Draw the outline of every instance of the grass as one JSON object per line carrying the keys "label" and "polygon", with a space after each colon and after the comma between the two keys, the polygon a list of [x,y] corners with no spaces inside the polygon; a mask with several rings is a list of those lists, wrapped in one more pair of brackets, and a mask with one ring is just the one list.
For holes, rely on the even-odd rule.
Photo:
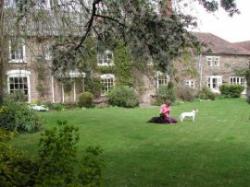
{"label": "grass", "polygon": [[[45,123],[45,128],[50,128],[56,125],[56,120],[68,120],[69,124],[75,125],[79,127],[80,137],[79,149],[82,150],[89,145],[100,145],[104,150],[103,156],[106,165],[103,171],[104,175],[104,186],[112,187],[135,186],[156,187],[160,186],[183,187],[212,187],[225,186],[230,187],[245,186],[249,186],[250,182],[250,140],[249,136],[250,132],[250,107],[245,101],[238,99],[225,100],[207,101],[181,104],[172,107],[172,115],[176,117],[183,111],[190,111],[194,108],[198,108],[199,111],[196,122],[186,121],[175,126],[163,125],[157,125],[146,123],[149,118],[158,114],[158,107],[148,108],[125,109],[113,107],[105,109],[72,110],[61,112],[55,112],[41,113]],[[28,135],[21,135],[12,142],[17,148],[26,150],[28,154],[35,157],[39,140],[39,133]]]}

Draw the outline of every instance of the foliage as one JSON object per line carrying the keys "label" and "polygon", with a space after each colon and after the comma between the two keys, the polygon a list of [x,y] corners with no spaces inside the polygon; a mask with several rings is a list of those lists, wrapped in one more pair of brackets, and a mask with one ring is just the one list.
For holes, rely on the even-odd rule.
{"label": "foliage", "polygon": [[102,171],[103,161],[100,157],[99,155],[103,152],[102,151],[99,147],[88,147],[85,151],[85,153],[82,159],[81,163],[82,163],[79,175],[78,177],[81,182],[81,184],[91,187],[101,186],[102,178]]}
{"label": "foliage", "polygon": [[26,102],[27,101],[27,97],[20,91],[16,91],[15,93],[10,94],[7,96],[6,96],[4,100],[13,100],[15,102]]}
{"label": "foliage", "polygon": [[88,108],[93,107],[93,101],[94,97],[92,93],[90,92],[86,92],[82,93],[79,97],[78,105],[81,107],[85,107]]}
{"label": "foliage", "polygon": [[174,86],[172,82],[169,82],[167,86],[165,85],[160,86],[157,91],[156,94],[156,104],[160,105],[161,104],[168,100],[169,101],[172,103],[174,103],[176,99],[175,90]]}
{"label": "foliage", "polygon": [[4,129],[12,131],[25,132],[33,132],[38,131],[41,127],[42,126],[41,121],[37,114],[33,111],[24,103],[15,102],[11,100],[7,100],[0,109],[0,127]]}
{"label": "foliage", "polygon": [[110,91],[108,95],[108,100],[111,105],[115,106],[126,107],[130,108],[138,106],[139,102],[134,90],[132,87],[124,86],[117,86]]}
{"label": "foliage", "polygon": [[115,46],[114,53],[115,71],[115,72],[117,79],[117,83],[121,85],[126,85],[132,87],[133,85],[133,76],[131,76],[132,66],[132,60],[130,56],[129,50],[125,47],[123,46],[121,42],[117,42],[117,45]]}
{"label": "foliage", "polygon": [[243,90],[244,90],[244,86],[240,85],[230,85],[224,84],[220,86],[220,91],[223,96],[230,98],[238,98],[240,97]]}
{"label": "foliage", "polygon": [[[24,156],[24,154],[10,147],[0,139],[0,187],[10,187],[14,186],[19,187],[38,186],[42,187],[53,186],[67,187],[65,186],[94,186],[101,186],[102,176],[101,169],[103,165],[103,161],[100,157],[102,150],[98,147],[88,147],[85,152],[80,167],[77,163],[77,145],[79,138],[78,129],[74,127],[66,125],[66,122],[59,122],[59,127],[44,132],[40,141],[38,159],[34,161]],[[10,137],[10,132],[0,130],[1,136],[5,133],[4,137]],[[6,138],[5,141],[10,139]]]}
{"label": "foliage", "polygon": [[35,177],[38,171],[38,167],[36,163],[25,157],[23,154],[4,144],[0,144],[0,186],[5,187],[12,187],[14,186],[19,187],[34,186],[35,184]]}
{"label": "foliage", "polygon": [[202,99],[206,99],[204,100],[208,99],[211,100],[215,100],[215,94],[207,87],[203,87],[201,91],[199,93],[199,98]]}
{"label": "foliage", "polygon": [[178,87],[177,88],[177,97],[182,100],[185,101],[193,101],[195,99],[196,95],[195,93],[197,92],[193,89],[189,87],[185,86],[180,86]]}
{"label": "foliage", "polygon": [[39,164],[39,170],[37,178],[37,185],[40,186],[91,186],[100,186],[101,182],[101,171],[102,161],[98,156],[103,152],[98,148],[87,148],[86,152],[84,155],[82,163],[80,167],[79,173],[77,174],[76,164],[79,165],[77,159],[77,144],[79,141],[79,136],[78,129],[72,126],[68,126],[66,122],[58,121],[59,127],[51,130],[47,130],[42,134],[42,138],[40,139],[39,158],[38,162]]}
{"label": "foliage", "polygon": [[42,134],[42,138],[40,139],[39,158],[39,172],[37,178],[38,178],[37,182],[39,186],[65,186],[73,183],[75,179],[74,172],[74,163],[76,163],[76,157],[77,149],[76,145],[79,140],[78,129],[74,127],[72,127],[65,125],[65,122],[58,122],[60,126],[51,130],[47,130]]}
{"label": "foliage", "polygon": [[47,106],[48,106],[50,110],[63,111],[65,107],[64,108],[64,104],[58,103],[48,103]]}
{"label": "foliage", "polygon": [[91,77],[87,75],[85,79],[85,84],[84,82],[85,89],[87,92],[94,93],[92,94],[96,97],[99,97],[101,93],[101,82],[99,78],[97,78]]}

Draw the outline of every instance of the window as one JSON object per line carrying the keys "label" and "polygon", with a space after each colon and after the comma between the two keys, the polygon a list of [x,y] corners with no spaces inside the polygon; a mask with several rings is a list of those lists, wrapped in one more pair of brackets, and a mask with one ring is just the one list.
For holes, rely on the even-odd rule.
{"label": "window", "polygon": [[216,67],[220,66],[220,57],[216,56],[207,56],[206,58],[208,66],[213,67],[214,66],[218,66]]}
{"label": "window", "polygon": [[163,72],[158,71],[156,75],[157,82],[156,85],[157,83],[157,88],[159,88],[161,86],[167,85],[169,81],[169,76],[165,73],[161,73]]}
{"label": "window", "polygon": [[24,41],[21,39],[11,39],[9,43],[9,57],[10,61],[8,62],[13,63],[24,63],[25,61],[25,48]]}
{"label": "window", "polygon": [[108,93],[114,86],[115,78],[113,74],[105,74],[101,75],[101,94],[104,95]]}
{"label": "window", "polygon": [[30,82],[29,75],[30,77],[30,72],[25,70],[12,70],[7,72],[8,91],[9,94],[13,94],[20,93],[24,94],[24,97],[25,95],[27,101],[30,101]]}
{"label": "window", "polygon": [[207,80],[207,86],[214,92],[219,92],[219,88],[221,84],[222,86],[222,76],[209,76]]}
{"label": "window", "polygon": [[185,86],[192,88],[195,88],[195,81],[193,80],[185,80]]}
{"label": "window", "polygon": [[102,53],[98,54],[98,66],[109,66],[113,65],[113,55],[112,51],[108,50],[107,50]]}
{"label": "window", "polygon": [[230,77],[230,84],[234,84],[239,85],[246,86],[246,81],[244,77],[242,77],[232,76],[234,77]]}

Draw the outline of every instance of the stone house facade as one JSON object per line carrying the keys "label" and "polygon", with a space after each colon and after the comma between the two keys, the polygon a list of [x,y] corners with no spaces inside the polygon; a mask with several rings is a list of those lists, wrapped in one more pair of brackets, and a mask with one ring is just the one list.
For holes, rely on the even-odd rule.
{"label": "stone house facade", "polygon": [[[6,81],[5,88],[7,94],[15,93],[20,91],[25,95],[28,102],[39,102],[37,101],[56,103],[76,103],[79,95],[84,89],[84,85],[85,73],[76,70],[67,72],[64,78],[68,80],[66,84],[53,75],[51,68],[53,57],[49,46],[54,37],[42,37],[32,36],[25,39],[16,39],[16,42],[10,38],[6,40],[6,48],[4,49],[8,55],[6,56],[4,70],[5,74],[3,76]],[[175,76],[176,83],[182,86],[186,86],[198,90],[205,86],[209,87],[214,93],[219,93],[219,86],[224,83],[246,85],[244,77],[238,76],[235,72],[236,69],[248,68],[250,53],[247,43],[230,43],[210,33],[193,33],[203,45],[202,49],[202,53],[198,55],[193,54],[187,60],[178,59],[174,62]],[[160,86],[169,84],[170,76],[165,73],[152,69],[149,62],[149,71],[144,71],[134,70],[131,76],[135,76],[135,83],[134,87],[140,98],[140,103],[151,104],[156,91]],[[116,84],[117,80],[117,76],[112,72],[96,73],[100,81],[100,89],[101,97],[105,96]],[[109,50],[105,50],[102,54],[97,54],[96,61],[98,67],[107,67],[114,66],[115,57],[113,52]],[[49,7],[49,0],[45,0],[43,5]],[[197,72],[193,74],[187,73],[189,71]],[[10,3],[14,3],[14,0],[9,0]]]}
{"label": "stone house facade", "polygon": [[[57,103],[73,103],[77,102],[78,95],[84,90],[84,80],[85,74],[76,71],[67,73],[70,80],[71,89],[66,92],[66,85],[56,79],[49,68],[51,63],[52,57],[48,47],[49,39],[39,40],[31,38],[24,42],[15,46],[15,50],[12,49],[11,41],[8,42],[9,45],[6,49],[9,53],[5,66],[6,93],[14,93],[21,90],[26,96],[28,102],[34,102],[39,101]],[[190,57],[189,62],[198,73],[192,76],[182,73],[186,71],[186,63],[174,63],[177,70],[176,75],[178,78],[178,84],[198,90],[204,86],[208,86],[214,93],[219,93],[219,86],[224,83],[235,84],[239,84],[246,86],[245,78],[237,75],[235,70],[244,68],[248,68],[250,57],[250,53],[248,50],[223,40],[216,36],[208,33],[195,33],[199,40],[206,44],[201,55]],[[167,74],[154,70],[149,73],[138,71],[132,74],[138,79],[140,79],[139,83],[134,86],[140,96],[140,102],[150,104],[154,95],[159,87],[168,83],[170,78]],[[115,86],[116,82],[116,74],[111,73],[96,74],[100,77],[101,91],[101,96],[103,96]],[[97,66],[105,67],[106,66],[113,66],[115,58],[112,51],[107,50],[102,54],[97,54]],[[138,88],[142,82],[143,87]],[[44,64],[42,69],[40,64]]]}

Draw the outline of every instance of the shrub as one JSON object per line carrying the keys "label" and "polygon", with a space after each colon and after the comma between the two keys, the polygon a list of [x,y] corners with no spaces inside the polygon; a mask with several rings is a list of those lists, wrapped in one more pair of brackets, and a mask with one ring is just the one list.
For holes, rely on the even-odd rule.
{"label": "shrub", "polygon": [[135,93],[133,88],[132,87],[124,86],[120,86],[113,88],[110,93],[109,91],[108,97],[108,100],[110,104],[114,106],[125,107],[130,108],[138,106],[139,102],[137,97]]}
{"label": "shrub", "polygon": [[48,106],[50,110],[63,111],[65,107],[64,106],[63,104],[59,103],[50,103],[46,105]]}
{"label": "shrub", "polygon": [[93,101],[94,97],[92,93],[88,92],[85,92],[81,94],[79,98],[78,104],[80,107],[84,107],[88,108],[93,107]]}
{"label": "shrub", "polygon": [[217,96],[207,87],[203,87],[201,91],[199,93],[199,98],[202,99],[206,99],[215,100],[215,96]]}
{"label": "shrub", "polygon": [[0,127],[4,129],[12,131],[25,132],[33,132],[38,131],[41,127],[41,121],[37,114],[28,107],[25,103],[15,102],[11,100],[9,100],[4,102],[4,104],[0,109]]}
{"label": "shrub", "polygon": [[[100,157],[102,150],[98,147],[88,147],[84,153],[82,162],[78,162],[77,151],[77,144],[79,141],[78,129],[72,126],[68,126],[65,122],[57,122],[60,123],[58,127],[44,132],[40,141],[38,160],[32,160],[24,155],[24,154],[10,147],[4,142],[0,141],[0,187],[10,187],[14,186],[19,187],[33,187],[38,186],[42,187],[49,186],[58,186],[62,187],[71,186],[90,186],[96,187],[101,186],[102,176],[101,170],[103,165],[103,161]],[[10,132],[2,131],[8,134],[3,136],[9,136]]]}
{"label": "shrub", "polygon": [[156,104],[160,105],[161,104],[165,102],[167,100],[172,102],[170,103],[174,103],[176,99],[175,91],[174,86],[172,82],[169,82],[167,86],[160,86],[158,90],[157,89],[156,98]]}
{"label": "shrub", "polygon": [[39,171],[37,177],[37,182],[38,186],[101,186],[99,185],[91,185],[94,184],[100,184],[101,178],[102,173],[101,172],[102,161],[99,157],[102,151],[96,148],[88,148],[84,155],[82,164],[78,169],[79,166],[77,156],[77,143],[79,142],[79,138],[78,129],[75,127],[67,125],[66,122],[58,122],[59,124],[58,128],[53,128],[55,129],[45,131],[40,141],[39,156]]}
{"label": "shrub", "polygon": [[238,98],[240,97],[242,92],[244,89],[244,87],[240,85],[234,85],[222,84],[224,85],[220,86],[220,91],[222,95],[228,98]]}
{"label": "shrub", "polygon": [[196,92],[195,90],[189,87],[185,86],[181,86],[177,88],[177,97],[180,99],[184,101],[192,101],[194,100],[196,96],[195,92]]}

